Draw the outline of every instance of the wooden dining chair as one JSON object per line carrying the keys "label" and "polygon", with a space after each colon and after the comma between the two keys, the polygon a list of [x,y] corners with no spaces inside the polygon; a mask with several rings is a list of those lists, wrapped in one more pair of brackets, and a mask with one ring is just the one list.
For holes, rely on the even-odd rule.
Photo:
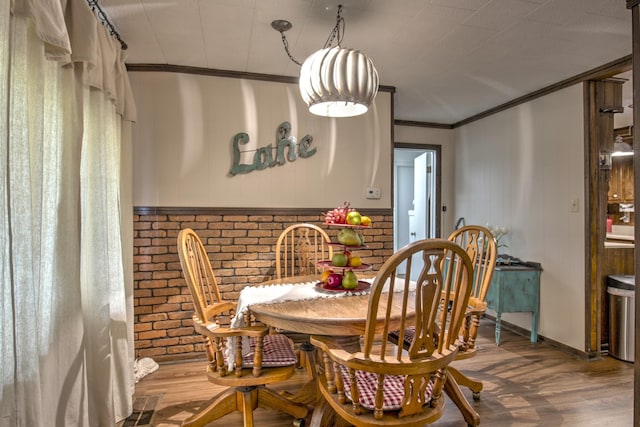
{"label": "wooden dining chair", "polygon": [[298,223],[288,227],[280,234],[276,243],[275,253],[276,261],[276,275],[278,279],[295,276],[300,276],[314,274],[321,274],[322,269],[318,267],[317,262],[324,260],[330,260],[333,254],[333,251],[328,234],[323,229],[316,225],[308,223]]}
{"label": "wooden dining chair", "polygon": [[[492,234],[487,228],[477,225],[467,225],[451,233],[448,239],[464,248],[473,263],[474,268],[472,292],[465,314],[465,320],[460,331],[461,346],[455,360],[467,359],[476,356],[478,348],[476,342],[480,320],[487,310],[486,298],[495,268],[497,253],[497,244]],[[464,386],[470,389],[474,400],[479,400],[483,385],[481,381],[474,380],[461,372],[453,366],[449,366],[448,374],[451,378],[445,385],[445,392],[459,409],[469,426],[478,426],[480,422],[479,414],[475,411],[461,391],[460,386]],[[414,332],[409,328],[405,333],[404,344],[405,348],[410,347]],[[397,330],[391,334],[391,340],[397,340]]]}
{"label": "wooden dining chair", "polygon": [[[458,354],[460,345],[458,332],[462,325],[472,286],[473,265],[465,250],[455,243],[444,239],[429,239],[414,242],[397,251],[382,266],[371,287],[362,351],[352,354],[344,350],[329,337],[312,336],[311,341],[323,353],[324,373],[319,376],[319,389],[325,402],[314,411],[311,426],[321,425],[334,414],[348,423],[358,426],[422,426],[436,421],[443,415],[445,401],[442,393],[447,377],[448,367]],[[408,350],[389,341],[389,332],[399,327],[400,343],[404,338],[404,331],[410,327],[416,332]],[[416,281],[411,281],[412,273],[420,263],[414,261],[417,256],[425,262],[418,272]],[[403,301],[398,310],[388,310],[395,298]]]}
{"label": "wooden dining chair", "polygon": [[[294,425],[304,424],[304,419],[308,413],[306,405],[295,403],[265,386],[286,380],[294,374],[296,361],[291,341],[283,335],[268,335],[269,329],[263,326],[251,326],[232,328],[223,326],[235,315],[236,303],[223,301],[206,250],[197,234],[191,229],[182,229],[178,236],[178,252],[183,273],[192,297],[194,308],[193,322],[195,330],[205,338],[208,361],[207,370],[208,379],[214,384],[230,387],[217,396],[202,410],[185,421],[182,425],[192,427],[206,425],[212,421],[237,410],[243,413],[245,427],[254,426],[253,410],[258,407],[272,408],[289,414],[294,417]],[[228,338],[235,338],[235,348],[227,348]],[[248,350],[243,355],[243,341],[248,344]],[[245,322],[250,325],[248,317]]]}
{"label": "wooden dining chair", "polygon": [[[316,225],[309,223],[299,223],[291,225],[284,229],[277,239],[275,252],[276,262],[276,275],[278,279],[296,276],[315,275],[319,277],[323,270],[316,265],[319,261],[331,259],[333,254],[330,238],[325,230]],[[277,331],[286,335],[294,341],[296,355],[298,359],[298,366],[304,367],[311,378],[315,377],[315,362],[312,357],[315,349],[309,342],[309,335],[288,331]]]}

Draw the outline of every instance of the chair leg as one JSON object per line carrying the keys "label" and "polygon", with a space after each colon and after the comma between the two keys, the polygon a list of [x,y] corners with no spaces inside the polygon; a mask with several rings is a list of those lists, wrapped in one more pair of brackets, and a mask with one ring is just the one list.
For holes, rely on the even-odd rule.
{"label": "chair leg", "polygon": [[[483,383],[480,381],[474,380],[470,378],[453,367],[449,366],[448,371],[455,379],[459,386],[464,386],[468,388],[473,392],[474,396],[474,400],[479,400],[479,394],[483,388]],[[478,399],[476,399],[476,395],[478,395]]]}
{"label": "chair leg", "polygon": [[266,387],[259,387],[257,390],[257,404],[259,407],[273,409],[286,413],[297,419],[304,419],[308,414],[309,410],[306,404],[291,401],[277,392]]}
{"label": "chair leg", "polygon": [[243,427],[254,427],[254,417],[253,411],[258,405],[258,388],[254,386],[249,387],[240,387],[236,388],[237,410],[243,414]]}
{"label": "chair leg", "polygon": [[186,420],[182,424],[183,427],[202,427],[211,422],[237,410],[237,402],[236,389],[230,388],[219,395],[203,409]]}
{"label": "chair leg", "polygon": [[452,368],[448,367],[447,370],[447,378],[444,387],[444,391],[451,400],[458,408],[469,426],[477,427],[480,423],[480,416],[471,406],[465,397],[462,393],[456,380],[449,370]]}
{"label": "chair leg", "polygon": [[300,349],[300,357],[301,365],[305,368],[310,379],[315,380],[317,375],[316,368],[316,347],[307,341],[301,344]]}

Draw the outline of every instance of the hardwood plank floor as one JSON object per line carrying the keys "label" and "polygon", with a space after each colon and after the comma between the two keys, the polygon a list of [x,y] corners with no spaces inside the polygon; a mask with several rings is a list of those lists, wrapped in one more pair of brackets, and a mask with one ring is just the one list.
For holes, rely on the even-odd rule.
{"label": "hardwood plank floor", "polygon": [[[621,427],[633,425],[633,365],[607,356],[601,360],[587,361],[542,342],[531,344],[527,338],[503,329],[500,347],[493,342],[495,323],[488,319],[482,319],[479,341],[481,350],[475,358],[455,363],[461,371],[483,381],[484,385],[480,401],[473,402],[469,390],[462,390],[480,415],[482,426],[602,426]],[[206,363],[202,360],[161,365],[157,371],[144,378],[135,386],[134,407],[151,420],[126,421],[123,426],[177,426],[222,389],[208,382],[204,371]],[[276,427],[292,425],[292,418],[283,414],[258,408],[255,414],[257,426]],[[435,425],[449,427],[466,427],[465,421],[452,403],[447,400],[445,414]],[[291,379],[273,388],[292,391],[304,383],[307,377],[303,370],[299,370]],[[242,419],[238,412],[216,421],[208,426],[242,426]]]}

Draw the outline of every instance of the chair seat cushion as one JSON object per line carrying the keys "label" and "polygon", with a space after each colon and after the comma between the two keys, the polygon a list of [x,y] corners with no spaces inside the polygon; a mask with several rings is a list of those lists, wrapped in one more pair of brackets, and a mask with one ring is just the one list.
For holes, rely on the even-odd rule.
{"label": "chair seat cushion", "polygon": [[[404,396],[404,386],[405,376],[401,375],[385,375],[384,380],[384,389],[383,410],[400,410]],[[377,374],[371,372],[356,370],[356,378],[360,399],[360,404],[365,408],[371,410],[375,410],[375,396],[377,388]],[[348,368],[338,364],[344,383],[345,395],[352,401],[351,382],[349,377]],[[430,402],[433,389],[433,382],[430,381],[425,390],[424,403]]]}
{"label": "chair seat cushion", "polygon": [[[288,366],[295,364],[297,360],[290,340],[286,336],[278,334],[264,336],[263,344],[263,350],[262,367]],[[250,346],[250,351],[243,355],[243,367],[252,367],[255,353],[255,347],[256,341],[253,337],[249,342]]]}

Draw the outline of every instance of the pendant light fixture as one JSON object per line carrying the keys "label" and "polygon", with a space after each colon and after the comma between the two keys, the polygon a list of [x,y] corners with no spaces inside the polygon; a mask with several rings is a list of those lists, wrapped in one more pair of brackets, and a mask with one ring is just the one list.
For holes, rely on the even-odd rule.
{"label": "pendant light fixture", "polygon": [[[360,115],[367,112],[377,93],[379,81],[377,72],[370,58],[358,50],[342,48],[341,44],[344,33],[345,22],[341,14],[343,5],[339,5],[336,24],[329,36],[323,48],[310,55],[302,64],[294,59],[289,50],[285,32],[292,28],[292,24],[285,20],[276,20],[271,23],[272,27],[280,32],[284,47],[287,54],[292,61],[301,66],[299,81],[300,92],[311,113],[322,116],[333,117],[350,117]],[[337,46],[332,46],[335,41]]]}

